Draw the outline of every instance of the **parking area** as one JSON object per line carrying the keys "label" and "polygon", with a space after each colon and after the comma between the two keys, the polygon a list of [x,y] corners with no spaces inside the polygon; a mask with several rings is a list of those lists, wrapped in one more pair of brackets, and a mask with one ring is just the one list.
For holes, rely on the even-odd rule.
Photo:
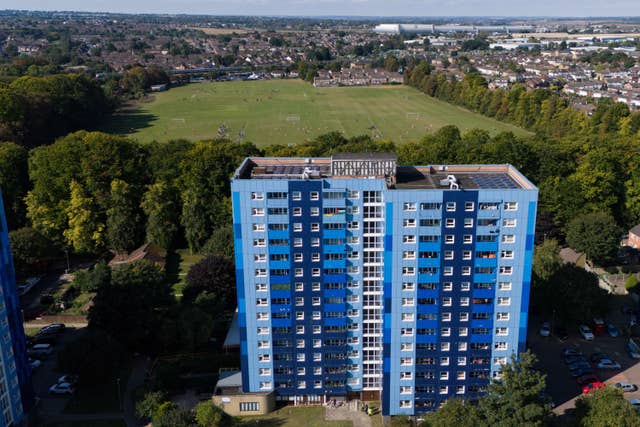
{"label": "parking area", "polygon": [[[583,354],[587,359],[596,353],[605,353],[621,365],[620,369],[605,370],[593,368],[594,374],[600,381],[606,384],[613,384],[619,382],[628,382],[640,386],[640,360],[630,358],[627,348],[628,337],[623,334],[617,337],[611,337],[605,332],[601,334],[596,334],[593,341],[587,341],[580,336],[577,326],[568,330],[569,334],[568,338],[563,341],[554,335],[547,337],[540,336],[539,332],[540,320],[532,319],[529,330],[529,347],[538,357],[540,370],[547,375],[547,389],[555,405],[554,411],[560,415],[564,414],[567,410],[575,407],[575,401],[582,393],[582,386],[578,385],[577,379],[571,376],[569,368],[563,358],[562,351],[566,348],[574,348]],[[609,320],[618,326],[624,325],[624,317],[613,314]],[[635,398],[640,398],[640,390],[633,392],[625,392],[624,397],[628,399]]]}
{"label": "parking area", "polygon": [[37,399],[37,409],[40,416],[44,419],[55,418],[62,414],[70,398],[68,395],[53,395],[49,393],[49,389],[52,385],[57,383],[59,377],[65,373],[57,370],[56,365],[56,353],[68,342],[75,340],[84,331],[72,328],[67,328],[64,332],[59,335],[54,347],[54,353],[41,359],[42,364],[33,371],[32,380]]}

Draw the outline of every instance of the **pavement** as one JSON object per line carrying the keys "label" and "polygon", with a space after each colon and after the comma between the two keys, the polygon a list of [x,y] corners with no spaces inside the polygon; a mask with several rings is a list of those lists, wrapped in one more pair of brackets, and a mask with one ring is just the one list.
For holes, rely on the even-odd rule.
{"label": "pavement", "polygon": [[370,416],[361,411],[356,409],[353,404],[357,402],[352,401],[343,406],[335,408],[328,406],[325,407],[325,420],[329,421],[336,420],[348,420],[352,421],[354,427],[371,427],[371,420]]}
{"label": "pavement", "polygon": [[149,359],[144,356],[137,356],[134,360],[130,376],[125,390],[124,399],[124,417],[128,427],[139,427],[144,423],[135,415],[135,390],[139,387],[144,384],[146,377],[146,373],[150,363]]}

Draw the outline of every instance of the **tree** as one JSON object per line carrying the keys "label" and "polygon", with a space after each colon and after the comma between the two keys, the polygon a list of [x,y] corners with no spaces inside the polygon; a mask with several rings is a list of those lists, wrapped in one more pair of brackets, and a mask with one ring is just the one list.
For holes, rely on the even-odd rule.
{"label": "tree", "polygon": [[170,402],[166,402],[166,405],[162,405],[158,415],[154,417],[153,424],[154,427],[198,427],[191,412],[176,405]]}
{"label": "tree", "polygon": [[73,248],[76,252],[83,253],[95,253],[104,246],[104,225],[99,219],[93,199],[87,196],[79,183],[74,180],[70,184],[70,200],[66,212],[68,220],[68,227],[63,233],[67,244]]}
{"label": "tree", "polygon": [[236,424],[237,424],[233,418],[227,414],[210,400],[204,401],[196,405],[195,410],[195,418],[199,427],[231,427]]}
{"label": "tree", "polygon": [[0,142],[0,186],[9,230],[15,230],[24,224],[26,211],[24,201],[29,185],[27,167],[27,150],[19,145],[9,142]]}
{"label": "tree", "polygon": [[548,280],[562,267],[562,261],[559,254],[560,248],[556,239],[545,239],[541,244],[537,246],[534,252],[533,269],[533,273],[541,280]]}
{"label": "tree", "polygon": [[111,336],[118,338],[129,350],[149,354],[158,346],[157,337],[161,319],[166,311],[174,302],[173,296],[164,274],[159,267],[149,261],[138,261],[123,265],[113,270],[110,284],[99,289],[94,299],[94,303],[89,312],[89,329],[102,329]]}
{"label": "tree", "polygon": [[234,255],[234,245],[233,241],[234,239],[232,227],[230,225],[226,225],[214,229],[210,237],[202,248],[203,253],[218,255],[231,259]]}
{"label": "tree", "polygon": [[640,425],[640,415],[636,409],[624,399],[621,391],[612,387],[606,387],[594,391],[577,399],[574,415],[574,425],[577,427],[627,427]]}
{"label": "tree", "polygon": [[136,414],[139,418],[150,419],[152,418],[162,404],[167,401],[168,397],[164,391],[153,391],[145,394],[142,399],[137,402],[135,406]]}
{"label": "tree", "polygon": [[444,404],[435,411],[427,414],[424,419],[424,423],[420,426],[431,427],[475,427],[482,424],[480,416],[477,407],[473,404],[462,399],[456,399],[447,399]]}
{"label": "tree", "polygon": [[35,229],[26,227],[10,232],[9,235],[10,245],[13,257],[16,274],[20,278],[25,278],[38,273],[44,272],[50,261],[53,259],[57,252],[52,243],[44,236]]}
{"label": "tree", "polygon": [[147,187],[147,191],[143,197],[141,206],[147,217],[146,232],[146,238],[147,242],[153,243],[165,248],[170,248],[176,236],[178,229],[178,196],[175,188],[165,182],[161,181]]}
{"label": "tree", "polygon": [[519,354],[519,358],[512,354],[510,362],[504,365],[500,369],[501,378],[493,381],[489,384],[487,392],[479,401],[479,408],[485,421],[483,424],[494,426],[541,426],[546,425],[551,415],[551,405],[542,398],[546,386],[545,375],[532,369],[536,361],[536,356],[529,352]]}
{"label": "tree", "polygon": [[603,212],[597,212],[579,215],[567,225],[567,241],[571,247],[578,251],[585,253],[589,259],[600,265],[605,265],[615,260],[619,243],[621,231],[613,218],[610,214]]}
{"label": "tree", "polygon": [[119,254],[126,253],[138,243],[138,230],[139,216],[137,207],[139,203],[131,186],[121,179],[116,179],[111,182],[110,205],[106,212],[106,235],[109,248]]}
{"label": "tree", "polygon": [[396,72],[400,69],[400,64],[397,58],[393,55],[388,55],[385,60],[385,62],[384,66],[387,71],[392,72]]}
{"label": "tree", "polygon": [[217,255],[209,255],[191,267],[186,277],[186,285],[183,291],[183,301],[194,301],[198,295],[205,293],[215,296],[222,305],[230,307],[234,305],[235,299],[235,267],[233,263],[230,259]]}
{"label": "tree", "polygon": [[80,270],[74,273],[73,284],[78,287],[79,287],[82,292],[95,292],[105,286],[109,285],[111,280],[111,269],[105,261],[99,261],[91,270]]}

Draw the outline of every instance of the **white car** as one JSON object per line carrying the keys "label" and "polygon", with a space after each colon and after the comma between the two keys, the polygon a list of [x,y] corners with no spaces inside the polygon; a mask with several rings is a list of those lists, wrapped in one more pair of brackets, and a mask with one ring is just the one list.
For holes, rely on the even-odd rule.
{"label": "white car", "polygon": [[33,370],[39,367],[42,363],[40,360],[36,359],[29,359],[28,361],[31,368]]}
{"label": "white car", "polygon": [[75,387],[72,385],[68,383],[56,383],[49,388],[49,392],[52,394],[58,394],[60,395],[65,394],[72,395],[75,391]]}
{"label": "white car", "polygon": [[541,325],[540,330],[539,332],[542,337],[549,337],[550,335],[551,330],[549,322],[543,322]]}
{"label": "white car", "polygon": [[602,359],[597,363],[596,367],[599,369],[621,369],[621,365],[617,362],[613,361],[609,359]]}
{"label": "white car", "polygon": [[590,341],[594,339],[594,336],[591,330],[588,326],[584,325],[580,325],[579,328],[579,332],[582,337],[586,340]]}
{"label": "white car", "polygon": [[634,392],[638,390],[638,386],[629,382],[620,382],[613,384],[614,387],[620,389],[624,392]]}

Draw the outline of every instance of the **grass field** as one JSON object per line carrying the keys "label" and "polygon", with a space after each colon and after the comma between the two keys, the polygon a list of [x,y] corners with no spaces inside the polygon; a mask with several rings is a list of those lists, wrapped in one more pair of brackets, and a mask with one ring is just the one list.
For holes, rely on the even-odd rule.
{"label": "grass field", "polygon": [[324,420],[324,407],[320,406],[296,407],[287,406],[264,416],[246,417],[241,418],[243,427],[343,427],[353,427],[352,421],[328,421]]}
{"label": "grass field", "polygon": [[331,131],[340,131],[348,137],[365,134],[399,143],[420,139],[424,134],[449,124],[455,124],[463,131],[470,128],[482,128],[491,132],[512,131],[518,134],[526,134],[524,130],[426,96],[415,89],[404,86],[316,88],[299,80],[273,80],[269,81],[240,81],[191,84],[154,95],[152,101],[139,103],[114,116],[103,130],[113,133],[128,135],[142,142],[159,141],[181,138],[196,140],[215,138],[221,128],[226,129],[227,138],[254,142],[258,146],[273,144],[295,144]]}

